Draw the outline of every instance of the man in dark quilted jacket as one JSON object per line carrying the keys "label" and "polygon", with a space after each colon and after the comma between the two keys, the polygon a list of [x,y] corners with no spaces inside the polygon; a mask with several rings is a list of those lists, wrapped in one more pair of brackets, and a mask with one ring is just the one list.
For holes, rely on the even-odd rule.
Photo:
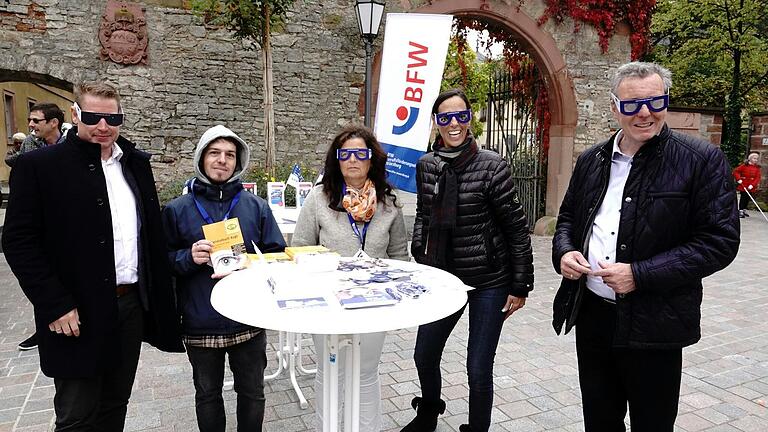
{"label": "man in dark quilted jacket", "polygon": [[576,326],[576,346],[586,431],[625,431],[624,421],[628,407],[632,431],[672,432],[677,413],[681,378],[682,348],[699,341],[703,278],[726,267],[735,257],[739,246],[739,220],[729,166],[720,149],[701,139],[670,130],[665,122],[672,73],[657,64],[634,62],[619,66],[611,83],[611,112],[621,128],[608,140],[589,149],[579,157],[561,206],[553,242],[553,266],[564,277],[555,299],[553,325],[558,333]]}

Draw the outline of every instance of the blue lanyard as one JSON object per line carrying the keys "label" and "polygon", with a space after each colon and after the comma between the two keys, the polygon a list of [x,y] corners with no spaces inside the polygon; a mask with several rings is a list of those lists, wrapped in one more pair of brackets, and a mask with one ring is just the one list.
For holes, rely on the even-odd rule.
{"label": "blue lanyard", "polygon": [[361,245],[361,250],[363,250],[365,246],[365,242],[368,226],[369,228],[370,221],[364,223],[363,229],[361,233],[355,221],[351,215],[347,212],[348,219],[350,222],[353,231],[359,240]]}
{"label": "blue lanyard", "polygon": [[[360,249],[363,250],[365,246],[365,242],[368,228],[370,224],[370,221],[365,222],[362,232],[361,232],[354,219],[351,215],[347,212],[348,219],[352,228],[353,232],[359,240],[361,245]],[[343,183],[342,188],[342,199],[346,194],[347,187],[345,183]]]}
{"label": "blue lanyard", "polygon": [[[190,186],[190,190],[192,195],[193,200],[200,214],[207,224],[211,224],[215,222],[212,218],[196,198],[194,190],[194,183],[195,179],[193,179]],[[222,220],[227,220],[229,217],[231,212],[236,205],[239,201],[242,188],[233,198],[227,211],[224,216]]]}

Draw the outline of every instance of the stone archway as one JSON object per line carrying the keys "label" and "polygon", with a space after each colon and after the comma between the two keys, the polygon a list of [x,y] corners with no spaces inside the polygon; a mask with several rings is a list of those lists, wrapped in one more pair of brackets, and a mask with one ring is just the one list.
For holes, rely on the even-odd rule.
{"label": "stone archway", "polygon": [[541,73],[545,75],[550,101],[551,118],[546,197],[546,215],[556,216],[572,172],[577,115],[576,94],[564,59],[553,37],[538,26],[535,20],[513,5],[498,1],[478,0],[441,0],[408,10],[414,13],[426,13],[449,14],[460,16],[465,15],[502,24],[519,37],[518,41],[534,59]]}

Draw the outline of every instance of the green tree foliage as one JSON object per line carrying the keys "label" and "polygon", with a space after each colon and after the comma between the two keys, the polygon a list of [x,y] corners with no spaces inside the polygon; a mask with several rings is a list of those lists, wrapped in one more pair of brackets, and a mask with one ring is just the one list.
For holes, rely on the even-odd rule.
{"label": "green tree foliage", "polygon": [[[490,77],[491,63],[477,60],[477,55],[467,44],[465,39],[453,37],[449,45],[444,74],[440,92],[454,88],[462,88],[471,102],[473,113],[478,114],[486,105]],[[481,136],[484,126],[475,115],[472,120],[471,129],[475,137]],[[460,50],[460,44],[463,45]]]}
{"label": "green tree foliage", "polygon": [[647,59],[663,64],[671,69],[674,75],[672,95],[675,105],[710,107],[725,106],[725,128],[721,147],[732,164],[736,165],[743,159],[746,149],[740,135],[743,111],[768,108],[768,12],[768,0],[660,0],[653,18],[652,30],[653,48]]}
{"label": "green tree foliage", "polygon": [[274,173],[275,165],[275,138],[271,43],[270,39],[273,26],[282,25],[287,13],[295,0],[192,0],[192,8],[202,16],[206,22],[210,24],[223,26],[232,32],[236,39],[249,39],[257,43],[261,48],[262,56],[264,92],[264,111],[265,167],[268,172]]}

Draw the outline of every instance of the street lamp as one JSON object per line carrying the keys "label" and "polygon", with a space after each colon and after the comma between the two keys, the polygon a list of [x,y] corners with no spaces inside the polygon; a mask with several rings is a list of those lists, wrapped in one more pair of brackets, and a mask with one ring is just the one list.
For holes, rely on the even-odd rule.
{"label": "street lamp", "polygon": [[365,43],[366,57],[365,99],[364,120],[365,126],[370,127],[371,79],[371,60],[374,40],[377,36],[383,14],[385,4],[383,0],[357,0],[355,5],[360,34]]}

